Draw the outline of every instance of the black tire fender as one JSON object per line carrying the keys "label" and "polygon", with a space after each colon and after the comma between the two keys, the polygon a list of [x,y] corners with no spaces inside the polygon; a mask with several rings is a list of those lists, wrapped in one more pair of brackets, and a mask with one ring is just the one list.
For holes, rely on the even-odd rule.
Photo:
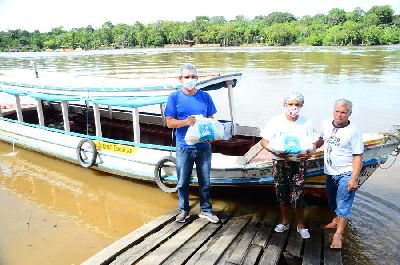
{"label": "black tire fender", "polygon": [[[95,165],[97,157],[97,151],[95,143],[90,139],[89,138],[85,138],[80,141],[76,149],[77,158],[80,165],[85,168],[89,168]],[[91,150],[93,150],[93,154],[91,158],[89,159],[84,159],[82,156],[82,152],[84,152],[84,150],[82,148],[85,143],[88,143],[89,145]]]}
{"label": "black tire fender", "polygon": [[178,183],[177,182],[175,186],[168,186],[165,184],[163,179],[161,175],[161,171],[164,165],[169,162],[176,164],[176,158],[172,156],[168,156],[164,157],[158,161],[155,167],[154,174],[155,181],[157,184],[164,192],[171,193],[177,192],[177,185]]}

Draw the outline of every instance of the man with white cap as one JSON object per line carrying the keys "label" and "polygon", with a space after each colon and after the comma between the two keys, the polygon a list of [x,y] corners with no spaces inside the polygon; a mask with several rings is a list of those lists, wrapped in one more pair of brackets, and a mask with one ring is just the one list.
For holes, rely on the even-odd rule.
{"label": "man with white cap", "polygon": [[264,148],[272,153],[273,163],[273,173],[275,184],[277,201],[280,203],[281,217],[281,223],[276,226],[274,230],[277,232],[283,232],[289,229],[289,208],[290,204],[295,210],[295,213],[297,226],[297,230],[303,238],[309,238],[310,234],[304,226],[303,220],[304,206],[304,178],[306,169],[305,160],[309,158],[314,150],[311,146],[312,150],[306,154],[300,155],[294,160],[286,152],[278,152],[270,145],[278,138],[285,138],[307,139],[311,144],[315,134],[311,122],[299,114],[304,104],[304,99],[303,95],[297,92],[291,92],[284,98],[283,105],[285,110],[283,114],[272,118],[261,132],[261,144]]}

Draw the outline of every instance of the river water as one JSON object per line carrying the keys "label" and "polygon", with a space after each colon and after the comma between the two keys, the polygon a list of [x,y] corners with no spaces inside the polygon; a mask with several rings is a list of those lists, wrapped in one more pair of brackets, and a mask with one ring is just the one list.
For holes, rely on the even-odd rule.
{"label": "river water", "polygon": [[[344,97],[353,101],[354,105],[351,120],[360,127],[363,132],[380,132],[388,130],[392,124],[400,123],[399,107],[400,97],[400,46],[384,46],[380,47],[267,47],[196,49],[149,49],[51,53],[0,53],[0,71],[30,69],[29,60],[35,60],[39,72],[66,72],[77,75],[100,76],[116,76],[134,81],[143,78],[155,79],[176,77],[179,66],[184,63],[192,63],[198,66],[201,75],[207,75],[242,72],[243,76],[234,91],[237,120],[238,124],[262,127],[270,117],[282,112],[282,98],[288,91],[300,91],[305,97],[304,115],[313,121],[316,131],[323,120],[331,118],[332,106],[335,99]],[[173,194],[165,194],[154,185],[114,178],[108,174],[95,172],[17,148],[13,150],[11,145],[0,143],[0,264],[78,264],[119,238],[147,222],[177,207],[177,197]],[[362,187],[356,196],[352,218],[346,230],[343,253],[345,264],[399,264],[400,234],[400,199],[398,195],[400,184],[400,158],[388,169],[379,169]],[[227,203],[232,206],[277,211],[273,198],[261,190],[214,190],[212,196],[215,207]],[[309,201],[305,213],[305,220],[318,223],[328,222],[330,216],[324,202]],[[225,91],[211,92],[218,110],[217,119],[228,118]],[[1,94],[0,102],[12,102],[12,98]],[[383,166],[388,167],[393,159]],[[196,200],[196,192],[191,197]]]}

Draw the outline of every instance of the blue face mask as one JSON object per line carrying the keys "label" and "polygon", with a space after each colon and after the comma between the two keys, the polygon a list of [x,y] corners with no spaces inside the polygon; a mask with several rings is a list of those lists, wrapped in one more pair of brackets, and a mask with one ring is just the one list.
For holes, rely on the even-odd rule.
{"label": "blue face mask", "polygon": [[194,89],[197,83],[197,80],[195,79],[190,78],[188,79],[183,79],[183,85],[186,89],[190,91],[191,89],[192,91],[193,87]]}

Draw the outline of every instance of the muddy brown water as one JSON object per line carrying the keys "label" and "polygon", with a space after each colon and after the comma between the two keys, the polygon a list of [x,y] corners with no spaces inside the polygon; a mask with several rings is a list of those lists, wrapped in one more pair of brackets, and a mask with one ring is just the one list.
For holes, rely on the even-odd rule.
{"label": "muddy brown water", "polygon": [[[175,76],[181,63],[188,62],[196,64],[203,73],[243,72],[243,76],[235,90],[237,122],[241,124],[262,127],[270,117],[282,111],[282,100],[285,93],[294,90],[302,92],[305,96],[305,104],[302,114],[311,119],[317,131],[323,119],[330,118],[333,101],[341,97],[350,98],[354,104],[351,120],[365,132],[378,132],[387,130],[393,123],[399,123],[400,79],[400,46],[320,48],[314,47],[258,48],[200,49],[153,49],[59,53],[0,53],[0,70],[29,69],[29,60],[34,59],[40,71],[56,71],[82,75],[117,76],[134,79],[143,76]],[[21,264],[78,264],[119,238],[156,217],[168,212],[177,206],[176,194],[166,194],[152,184],[121,179],[111,175],[80,167],[18,148],[14,150],[11,144],[0,143],[0,264],[8,265]],[[400,163],[398,158],[390,169],[378,169],[357,194],[353,209],[353,215],[345,234],[343,254],[345,264],[399,264],[400,234],[400,199],[398,195],[400,184]],[[252,209],[276,213],[278,209],[273,197],[261,189],[213,189],[212,198],[216,209],[227,202],[231,207]],[[329,220],[330,214],[324,201],[308,201],[305,216],[306,221],[323,223]],[[217,118],[225,119],[229,117],[222,90],[212,92],[218,109]],[[0,102],[14,102],[12,97],[1,94]],[[197,199],[196,192],[192,192],[191,199]],[[30,103],[28,99],[21,97],[22,102]],[[383,167],[390,165],[390,160]]]}

